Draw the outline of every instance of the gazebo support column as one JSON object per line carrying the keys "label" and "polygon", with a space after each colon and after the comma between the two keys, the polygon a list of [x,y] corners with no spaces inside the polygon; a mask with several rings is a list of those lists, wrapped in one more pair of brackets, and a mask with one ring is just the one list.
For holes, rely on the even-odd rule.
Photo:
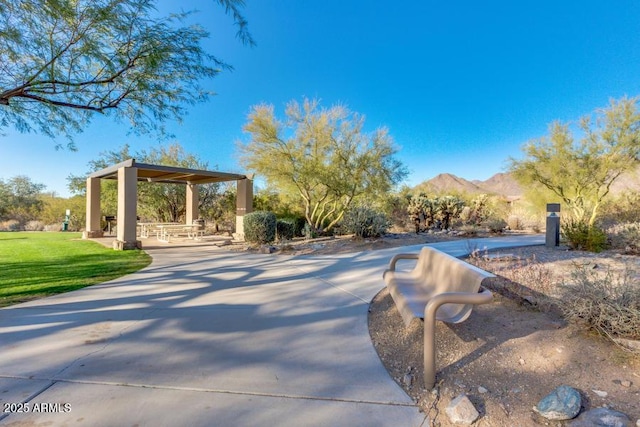
{"label": "gazebo support column", "polygon": [[118,201],[117,224],[117,238],[113,245],[114,249],[120,250],[141,249],[141,243],[137,238],[136,232],[137,222],[137,168],[133,167],[120,167],[117,172],[118,182]]}
{"label": "gazebo support column", "polygon": [[187,184],[186,189],[186,225],[192,225],[195,220],[199,218],[199,196],[198,189],[197,185],[193,184]]}
{"label": "gazebo support column", "polygon": [[244,215],[253,212],[253,180],[248,178],[237,180],[236,219],[236,238],[240,240],[244,240]]}
{"label": "gazebo support column", "polygon": [[101,218],[100,197],[101,189],[101,183],[99,178],[87,178],[86,197],[86,225],[85,230],[83,233],[83,239],[103,237],[103,233],[100,220]]}

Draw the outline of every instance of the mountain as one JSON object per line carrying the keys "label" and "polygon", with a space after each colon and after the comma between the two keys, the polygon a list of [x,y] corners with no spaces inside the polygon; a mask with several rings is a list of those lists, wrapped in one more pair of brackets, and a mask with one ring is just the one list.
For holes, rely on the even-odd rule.
{"label": "mountain", "polygon": [[522,190],[513,177],[507,173],[499,173],[484,181],[475,180],[470,181],[452,174],[444,173],[421,183],[416,186],[415,190],[428,193],[457,193],[480,194],[495,194],[504,196],[512,199],[516,199],[522,196]]}
{"label": "mountain", "polygon": [[[502,196],[513,200],[521,198],[523,194],[523,190],[510,173],[500,173],[496,174],[484,181],[476,180],[470,181],[448,173],[444,173],[436,176],[417,185],[414,190],[427,193],[457,193],[480,194],[493,194]],[[620,176],[614,183],[611,188],[611,194],[615,195],[629,191],[640,192],[640,166],[633,171],[628,172]]]}
{"label": "mountain", "polygon": [[438,175],[435,177],[423,182],[414,188],[420,191],[428,193],[469,193],[473,194],[477,193],[479,194],[484,192],[479,186],[472,182],[448,173],[444,173]]}
{"label": "mountain", "polygon": [[502,195],[511,198],[518,198],[522,196],[523,192],[521,187],[510,173],[499,173],[494,175],[485,181],[471,181],[477,186],[485,190],[485,193],[490,193]]}

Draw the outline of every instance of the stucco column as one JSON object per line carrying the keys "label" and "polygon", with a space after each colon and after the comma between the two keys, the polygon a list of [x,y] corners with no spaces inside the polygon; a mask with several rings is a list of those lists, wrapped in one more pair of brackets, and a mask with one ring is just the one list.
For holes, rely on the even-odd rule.
{"label": "stucco column", "polygon": [[237,180],[236,217],[236,237],[241,240],[244,240],[244,229],[243,225],[244,215],[253,211],[253,180],[248,178]]}
{"label": "stucco column", "polygon": [[83,239],[103,237],[103,233],[100,222],[101,216],[100,198],[101,188],[101,183],[99,178],[87,178],[86,197],[86,225],[85,230],[83,233]]}
{"label": "stucco column", "polygon": [[118,170],[118,200],[117,223],[117,237],[113,244],[114,249],[123,250],[141,248],[141,243],[136,237],[137,217],[137,168],[133,167],[123,167]]}
{"label": "stucco column", "polygon": [[199,215],[199,194],[197,185],[193,184],[187,184],[186,189],[186,224],[190,225],[194,223],[194,220],[198,219]]}

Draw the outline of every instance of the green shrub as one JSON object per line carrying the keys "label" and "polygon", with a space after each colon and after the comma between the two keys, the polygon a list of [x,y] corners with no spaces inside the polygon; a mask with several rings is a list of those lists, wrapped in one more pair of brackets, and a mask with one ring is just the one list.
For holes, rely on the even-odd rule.
{"label": "green shrub", "polygon": [[278,219],[276,223],[276,239],[279,241],[291,240],[295,236],[295,232],[296,226],[295,219],[291,218],[284,218],[282,219]]}
{"label": "green shrub", "polygon": [[600,252],[607,247],[607,236],[604,231],[595,225],[590,226],[583,221],[570,220],[564,223],[561,228],[561,233],[567,244],[571,248],[577,250],[583,250],[593,252]]}
{"label": "green shrub", "polygon": [[563,284],[563,302],[560,306],[566,319],[572,323],[584,324],[610,338],[640,339],[640,285],[627,274],[623,275],[615,275],[609,270],[604,274],[600,274],[592,269],[582,266],[576,268],[573,273],[570,282]]}
{"label": "green shrub", "polygon": [[272,212],[260,211],[255,211],[244,216],[244,233],[246,242],[264,244],[274,242],[276,235],[276,216]]}
{"label": "green shrub", "polygon": [[342,225],[343,228],[346,233],[353,233],[357,237],[361,238],[378,237],[385,234],[390,225],[390,222],[384,214],[369,207],[361,206],[363,207],[355,207],[351,209],[345,214]]}
{"label": "green shrub", "polygon": [[305,236],[305,232],[306,218],[303,216],[286,216],[278,220],[280,220],[292,223],[294,228],[293,231],[293,237],[301,237]]}
{"label": "green shrub", "polygon": [[628,254],[640,254],[640,223],[625,223],[623,224],[617,224],[607,229],[607,234],[612,248],[622,250]]}

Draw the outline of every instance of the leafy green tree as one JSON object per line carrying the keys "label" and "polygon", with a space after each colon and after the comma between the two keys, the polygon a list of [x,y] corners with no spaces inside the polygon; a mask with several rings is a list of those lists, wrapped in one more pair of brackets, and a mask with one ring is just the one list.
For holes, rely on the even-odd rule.
{"label": "leafy green tree", "polygon": [[244,128],[251,136],[249,142],[240,145],[242,163],[248,168],[265,177],[268,184],[283,192],[296,195],[304,208],[304,214],[310,226],[316,231],[328,231],[341,221],[346,209],[355,201],[366,198],[373,199],[387,193],[407,175],[406,170],[394,156],[397,151],[386,129],[380,128],[369,134],[364,132],[364,117],[337,105],[327,109],[320,108],[318,101],[305,99],[302,104],[293,101],[288,104],[286,110],[286,120],[282,121],[275,117],[273,105],[258,105],[253,107]]}
{"label": "leafy green tree", "polygon": [[637,109],[637,98],[624,98],[618,101],[612,101],[607,109],[597,110],[594,121],[589,115],[581,119],[578,127],[583,136],[577,141],[567,125],[557,122],[551,124],[549,136],[528,143],[523,147],[524,155],[523,160],[510,159],[510,170],[521,184],[542,186],[559,198],[568,208],[575,220],[586,222],[589,226],[593,226],[597,218],[600,207],[609,195],[612,184],[624,173],[636,166],[640,152],[640,114]]}
{"label": "leafy green tree", "polygon": [[24,175],[19,175],[9,179],[5,182],[0,179],[0,219],[5,220],[12,219],[16,220],[22,225],[28,221],[37,218],[42,206],[42,202],[39,196],[46,186],[43,184],[35,183],[28,177]]}
{"label": "leafy green tree", "polygon": [[[38,131],[51,137],[61,134],[69,139],[69,147],[73,149],[72,135],[82,130],[95,113],[111,114],[118,120],[129,121],[134,131],[164,133],[164,123],[170,119],[180,119],[185,113],[185,106],[206,100],[210,93],[201,86],[201,79],[215,76],[227,64],[202,49],[201,41],[209,35],[200,26],[183,24],[186,13],[175,14],[165,18],[157,17],[156,0],[0,0],[0,130],[12,126],[20,132]],[[216,0],[235,19],[239,37],[244,43],[253,44],[253,40],[247,30],[247,24],[240,11],[244,0]]]}
{"label": "leafy green tree", "polygon": [[54,224],[61,225],[65,217],[66,210],[70,210],[70,215],[68,227],[68,231],[79,231],[86,225],[86,199],[80,195],[68,198],[57,197],[53,194],[43,194],[39,196],[43,205],[37,219],[45,225],[50,225]]}

